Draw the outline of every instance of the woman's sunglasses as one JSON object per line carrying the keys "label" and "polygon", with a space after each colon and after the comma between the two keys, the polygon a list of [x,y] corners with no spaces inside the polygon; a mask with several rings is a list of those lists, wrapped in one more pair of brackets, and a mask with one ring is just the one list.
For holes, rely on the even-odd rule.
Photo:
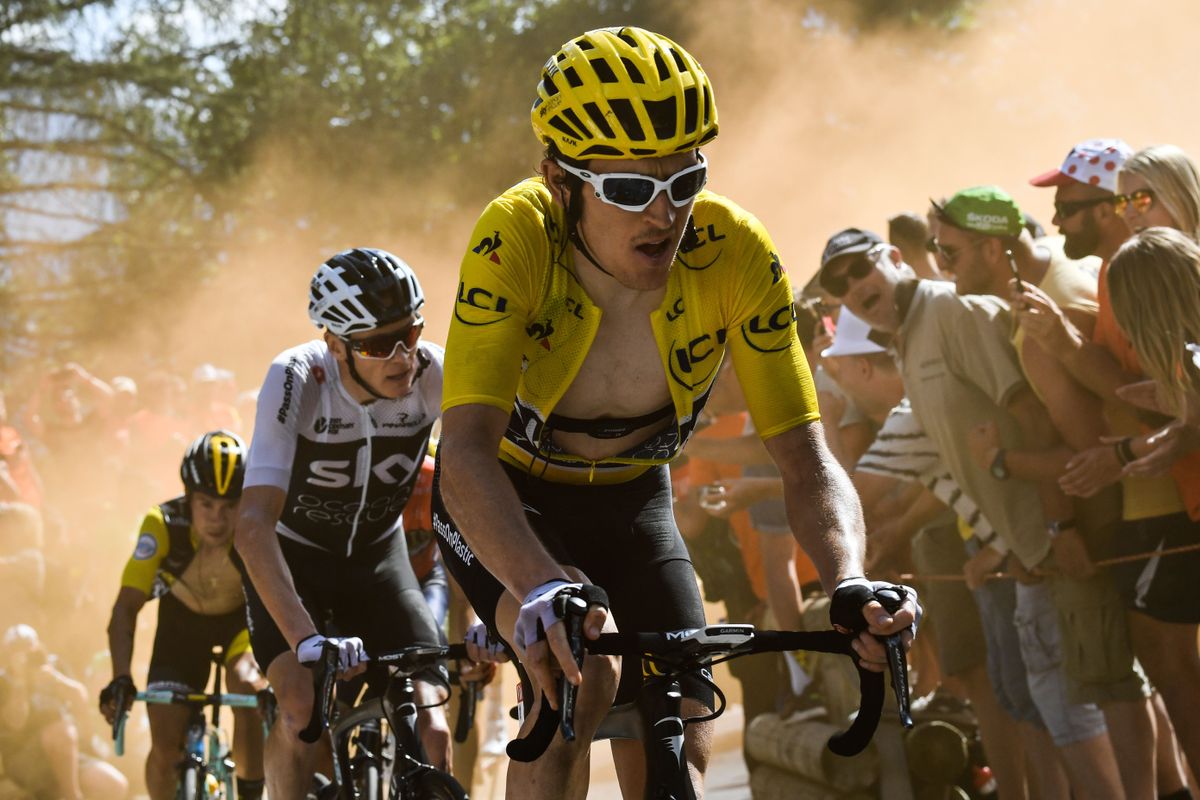
{"label": "woman's sunglasses", "polygon": [[1155,198],[1154,192],[1149,189],[1139,189],[1127,194],[1116,195],[1113,200],[1115,213],[1119,215],[1124,215],[1128,206],[1131,205],[1138,214],[1145,214],[1153,205]]}
{"label": "woman's sunglasses", "polygon": [[702,154],[697,153],[698,163],[676,173],[665,180],[659,180],[650,176],[636,173],[596,173],[586,170],[578,169],[557,160],[558,165],[569,173],[589,183],[595,191],[596,197],[606,203],[631,212],[643,212],[657,197],[660,192],[666,191],[670,202],[676,207],[683,207],[697,196],[706,184],[706,161]]}
{"label": "woman's sunglasses", "polygon": [[374,336],[359,340],[343,339],[352,352],[366,359],[375,360],[388,360],[394,357],[397,349],[402,349],[405,354],[411,354],[415,349],[423,331],[424,319],[418,316],[410,324],[399,330]]}
{"label": "woman's sunglasses", "polygon": [[842,273],[836,276],[827,271],[822,271],[820,279],[820,285],[827,293],[836,298],[842,298],[849,290],[849,279],[860,280],[866,277],[875,269],[879,255],[887,248],[882,245],[877,245],[853,259]]}

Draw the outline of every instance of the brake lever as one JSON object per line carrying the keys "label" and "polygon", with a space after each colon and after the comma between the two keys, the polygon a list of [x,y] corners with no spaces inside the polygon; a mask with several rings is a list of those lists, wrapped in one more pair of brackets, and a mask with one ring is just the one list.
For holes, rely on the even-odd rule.
{"label": "brake lever", "polygon": [[[910,689],[908,679],[906,654],[902,638],[902,631],[880,638],[885,646],[892,688],[897,702],[899,721],[905,729],[911,729],[914,724],[911,716],[910,699]],[[903,606],[903,597],[892,589],[882,589],[874,593],[876,597],[888,612],[892,614],[896,613]]]}
{"label": "brake lever", "polygon": [[[582,670],[584,658],[584,645],[583,624],[588,608],[587,602],[579,596],[562,594],[554,598],[555,612],[563,621],[568,642],[578,669]],[[574,725],[578,687],[564,678],[559,678],[560,698],[560,727],[564,741],[573,741],[575,737]]]}

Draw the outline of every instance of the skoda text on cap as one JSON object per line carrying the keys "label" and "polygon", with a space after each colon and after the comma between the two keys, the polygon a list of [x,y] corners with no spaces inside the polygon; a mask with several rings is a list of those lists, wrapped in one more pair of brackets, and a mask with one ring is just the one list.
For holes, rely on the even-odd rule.
{"label": "skoda text on cap", "polygon": [[1117,174],[1125,161],[1132,153],[1132,149],[1122,139],[1089,139],[1074,146],[1064,160],[1060,168],[1035,177],[1030,182],[1033,186],[1045,187],[1065,185],[1073,181],[1086,185],[1091,185],[1115,193],[1117,189]]}
{"label": "skoda text on cap", "polygon": [[1013,198],[997,186],[977,186],[959,191],[940,206],[936,201],[930,201],[933,206],[951,225],[962,230],[990,236],[1018,236],[1023,229],[1024,216]]}

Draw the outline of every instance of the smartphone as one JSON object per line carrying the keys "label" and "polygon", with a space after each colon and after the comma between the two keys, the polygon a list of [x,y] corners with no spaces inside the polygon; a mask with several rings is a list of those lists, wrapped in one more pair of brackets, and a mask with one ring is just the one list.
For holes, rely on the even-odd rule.
{"label": "smartphone", "polygon": [[1013,251],[1010,248],[1006,253],[1012,277],[1016,284],[1016,291],[1020,293],[1024,291],[1023,285]]}
{"label": "smartphone", "polygon": [[725,497],[725,487],[715,484],[709,484],[701,487],[699,494],[699,504],[701,508],[707,511],[719,511],[723,510],[726,504]]}
{"label": "smartphone", "polygon": [[831,337],[835,337],[835,325],[831,316],[829,315],[822,315],[820,318],[823,328],[826,334]]}

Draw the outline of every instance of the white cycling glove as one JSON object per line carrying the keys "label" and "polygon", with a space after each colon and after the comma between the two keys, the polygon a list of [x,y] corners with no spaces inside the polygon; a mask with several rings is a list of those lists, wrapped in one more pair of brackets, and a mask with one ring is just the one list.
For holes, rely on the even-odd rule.
{"label": "white cycling glove", "polygon": [[544,583],[530,591],[521,606],[514,629],[514,643],[524,649],[541,638],[538,624],[540,621],[542,630],[548,630],[553,624],[562,621],[553,608],[553,598],[564,588],[582,589],[582,583],[573,583],[560,579],[555,579]]}
{"label": "white cycling glove", "polygon": [[318,661],[322,657],[323,645],[327,642],[338,649],[338,670],[344,672],[357,666],[362,662],[369,660],[364,648],[362,640],[356,637],[325,637],[320,634],[313,634],[299,642],[296,648],[297,657],[301,664],[308,664]]}
{"label": "white cycling glove", "polygon": [[508,657],[501,642],[492,638],[483,622],[477,622],[468,629],[465,636],[465,642],[478,648],[485,661],[494,662],[503,662],[508,661]]}

